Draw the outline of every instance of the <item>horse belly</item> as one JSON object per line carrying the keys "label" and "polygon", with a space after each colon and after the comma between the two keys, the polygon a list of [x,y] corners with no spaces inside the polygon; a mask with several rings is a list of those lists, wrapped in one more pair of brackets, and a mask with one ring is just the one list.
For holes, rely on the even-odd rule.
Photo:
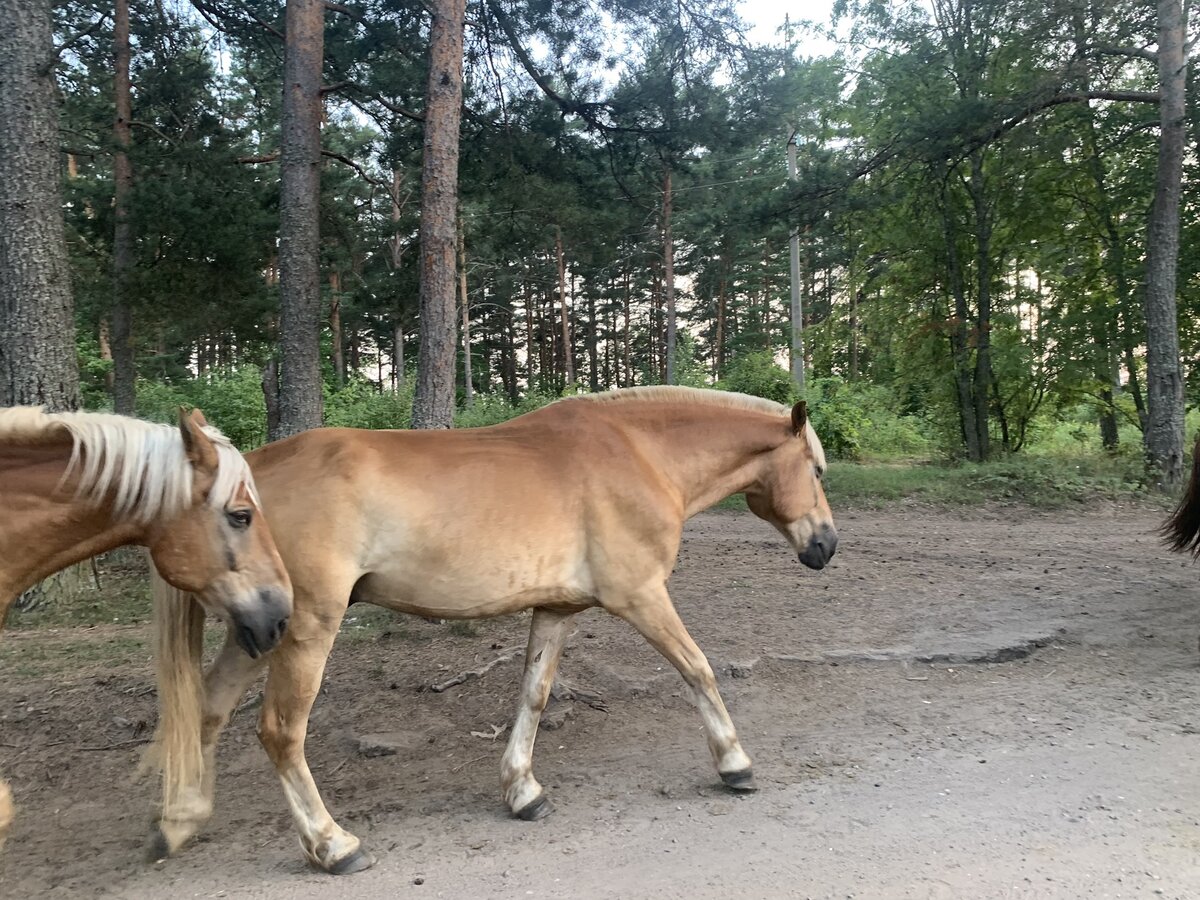
{"label": "horse belly", "polygon": [[424,616],[446,618],[471,618],[497,616],[539,606],[557,606],[585,608],[596,604],[596,591],[582,554],[573,560],[560,555],[533,555],[527,559],[464,555],[456,559],[410,557],[406,560],[397,557],[366,575],[355,589],[355,598],[400,611]]}

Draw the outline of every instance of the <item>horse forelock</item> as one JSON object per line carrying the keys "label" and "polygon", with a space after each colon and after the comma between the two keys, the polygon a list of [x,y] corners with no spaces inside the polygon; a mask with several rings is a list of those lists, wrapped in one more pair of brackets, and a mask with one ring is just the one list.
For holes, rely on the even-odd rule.
{"label": "horse forelock", "polygon": [[[187,456],[179,429],[112,414],[82,412],[48,413],[37,407],[18,407],[0,410],[0,443],[34,444],[58,439],[65,433],[72,439],[72,450],[64,476],[78,475],[77,496],[96,504],[111,500],[113,517],[144,523],[158,517],[176,515],[192,504],[193,468]],[[259,501],[250,470],[242,455],[220,431],[208,426],[204,430],[217,451],[218,467],[207,499],[211,506],[225,506],[245,487],[257,505]]]}

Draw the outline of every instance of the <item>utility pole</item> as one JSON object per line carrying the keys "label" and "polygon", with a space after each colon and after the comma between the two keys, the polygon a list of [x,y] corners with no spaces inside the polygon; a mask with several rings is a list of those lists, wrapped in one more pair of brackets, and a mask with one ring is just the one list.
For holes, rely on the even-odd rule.
{"label": "utility pole", "polygon": [[[801,395],[805,395],[805,383],[802,306],[801,297],[799,237],[799,229],[794,224],[790,231],[791,322],[791,375]],[[797,155],[796,134],[794,130],[788,139],[787,152],[789,179],[794,183],[797,179]]]}

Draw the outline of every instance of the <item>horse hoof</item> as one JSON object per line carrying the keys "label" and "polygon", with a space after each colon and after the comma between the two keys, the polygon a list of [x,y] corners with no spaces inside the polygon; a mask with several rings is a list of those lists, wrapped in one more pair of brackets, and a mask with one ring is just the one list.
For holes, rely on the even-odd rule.
{"label": "horse hoof", "polygon": [[375,862],[374,857],[360,847],[349,855],[335,862],[327,870],[330,874],[340,876],[353,874],[367,869],[373,866]]}
{"label": "horse hoof", "polygon": [[753,792],[758,790],[751,768],[740,771],[724,773],[719,773],[722,780],[727,787],[736,792]]}
{"label": "horse hoof", "polygon": [[544,792],[515,813],[516,817],[525,821],[536,821],[550,814],[553,810],[553,806]]}
{"label": "horse hoof", "polygon": [[163,861],[170,857],[171,853],[169,843],[161,827],[155,825],[146,849],[146,859],[148,863],[155,864]]}

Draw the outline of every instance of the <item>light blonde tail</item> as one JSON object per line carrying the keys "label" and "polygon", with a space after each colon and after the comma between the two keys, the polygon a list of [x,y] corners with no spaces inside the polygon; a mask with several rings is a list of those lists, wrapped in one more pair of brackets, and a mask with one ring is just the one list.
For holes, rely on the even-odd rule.
{"label": "light blonde tail", "polygon": [[195,597],[171,587],[152,567],[153,609],[155,664],[158,686],[159,721],[152,753],[145,762],[161,768],[163,789],[163,808],[168,811],[177,806],[182,792],[190,786],[194,789],[202,780],[204,765],[201,740],[204,693],[202,666],[204,623],[204,611]]}

